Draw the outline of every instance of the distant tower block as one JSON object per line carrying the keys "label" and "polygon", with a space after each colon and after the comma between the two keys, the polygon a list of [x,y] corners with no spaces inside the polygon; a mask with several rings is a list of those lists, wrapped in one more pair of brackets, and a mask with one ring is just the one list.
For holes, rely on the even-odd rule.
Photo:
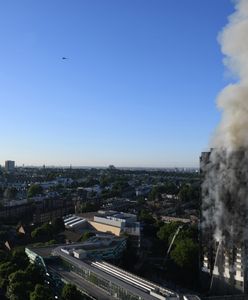
{"label": "distant tower block", "polygon": [[6,172],[13,172],[15,169],[15,161],[8,160],[6,161],[5,162],[5,168]]}

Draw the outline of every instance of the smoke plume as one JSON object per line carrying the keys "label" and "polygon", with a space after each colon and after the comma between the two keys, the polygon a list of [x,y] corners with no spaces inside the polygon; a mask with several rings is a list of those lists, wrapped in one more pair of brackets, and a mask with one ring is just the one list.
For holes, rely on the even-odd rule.
{"label": "smoke plume", "polygon": [[229,85],[220,93],[217,100],[218,106],[222,112],[222,119],[214,137],[213,146],[217,148],[221,147],[231,151],[240,149],[242,147],[248,148],[248,0],[241,0],[236,3],[236,12],[230,16],[228,24],[219,35],[219,40],[223,54],[225,55],[224,62],[230,72],[234,75],[238,82]]}
{"label": "smoke plume", "polygon": [[217,241],[221,240],[225,243],[238,243],[248,239],[248,233],[247,229],[248,219],[248,0],[235,1],[235,11],[229,18],[228,23],[219,35],[219,40],[224,58],[224,63],[228,70],[234,77],[234,83],[230,84],[223,89],[219,95],[217,101],[218,106],[222,113],[222,118],[220,124],[217,129],[212,142],[212,149],[211,154],[204,158],[202,162],[202,168],[205,178],[202,189],[203,195],[203,199],[202,208],[204,221],[203,225],[211,229],[214,233]]}

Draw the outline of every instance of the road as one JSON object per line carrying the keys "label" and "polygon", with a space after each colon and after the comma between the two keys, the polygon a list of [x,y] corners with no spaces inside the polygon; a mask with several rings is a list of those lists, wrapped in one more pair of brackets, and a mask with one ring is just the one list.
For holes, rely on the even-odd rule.
{"label": "road", "polygon": [[106,293],[106,292],[87,281],[77,274],[73,272],[63,270],[63,271],[56,268],[50,268],[52,271],[58,273],[66,282],[75,284],[80,290],[86,291],[87,294],[93,298],[98,300],[112,300],[116,299]]}

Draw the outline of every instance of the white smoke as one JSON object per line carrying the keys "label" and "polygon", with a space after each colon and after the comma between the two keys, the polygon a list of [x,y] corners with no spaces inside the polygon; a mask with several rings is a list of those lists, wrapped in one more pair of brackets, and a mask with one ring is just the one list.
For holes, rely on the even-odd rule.
{"label": "white smoke", "polygon": [[217,100],[218,106],[222,112],[222,119],[213,140],[213,148],[221,147],[231,151],[234,151],[243,147],[248,148],[248,0],[240,0],[235,2],[235,12],[229,17],[229,21],[227,25],[219,35],[219,40],[222,52],[225,56],[224,63],[237,80],[237,82],[229,85],[220,93]]}

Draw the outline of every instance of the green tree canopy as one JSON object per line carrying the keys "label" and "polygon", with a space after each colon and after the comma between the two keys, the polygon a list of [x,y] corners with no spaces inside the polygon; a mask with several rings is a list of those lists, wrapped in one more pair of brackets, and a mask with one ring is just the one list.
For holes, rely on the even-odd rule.
{"label": "green tree canopy", "polygon": [[52,224],[54,233],[59,233],[65,230],[65,227],[64,222],[62,218],[56,218],[56,219],[52,221]]}
{"label": "green tree canopy", "polygon": [[43,193],[43,188],[38,184],[32,184],[28,190],[28,198],[31,198]]}
{"label": "green tree canopy", "polygon": [[180,189],[179,194],[178,192],[179,199],[183,202],[198,201],[200,196],[200,189],[199,185],[184,184]]}
{"label": "green tree canopy", "polygon": [[79,206],[81,206],[81,211],[82,213],[96,211],[98,210],[100,206],[98,205],[100,204],[94,203],[87,202],[83,203]]}
{"label": "green tree canopy", "polygon": [[7,279],[10,274],[16,270],[17,266],[11,262],[9,261],[1,264],[0,265],[0,278],[4,278]]}
{"label": "green tree canopy", "polygon": [[174,195],[178,193],[178,188],[175,183],[171,182],[166,182],[166,183],[154,186],[151,191],[149,197],[150,200],[161,200],[161,194],[165,194],[164,193],[168,194],[172,194]]}
{"label": "green tree canopy", "polygon": [[152,213],[150,213],[147,211],[143,209],[140,212],[139,217],[140,221],[142,221],[147,224],[152,224],[156,223],[156,221],[151,214]]}
{"label": "green tree canopy", "polygon": [[168,246],[173,236],[178,228],[181,224],[177,222],[170,222],[172,223],[167,223],[160,227],[159,231],[157,232],[157,236],[160,240],[164,241],[167,245]]}
{"label": "green tree canopy", "polygon": [[62,300],[82,300],[87,299],[85,295],[84,297],[77,289],[75,285],[70,284],[66,284],[63,288],[61,296],[62,296]]}
{"label": "green tree canopy", "polygon": [[42,284],[44,281],[44,273],[41,268],[35,265],[30,265],[24,270],[20,270],[20,269],[11,273],[8,277],[7,293],[6,294],[8,298],[15,300],[25,300],[29,299],[29,295],[32,290],[34,290],[34,287],[38,284]]}
{"label": "green tree canopy", "polygon": [[52,292],[49,289],[49,288],[43,285],[39,284],[38,283],[35,287],[34,291],[30,293],[30,300],[50,300],[54,299]]}
{"label": "green tree canopy", "polygon": [[44,272],[42,268],[34,264],[29,264],[25,271],[26,272],[27,280],[30,281],[35,284],[40,284],[44,282]]}
{"label": "green tree canopy", "polygon": [[17,248],[12,252],[12,256],[11,261],[12,263],[17,265],[20,269],[24,269],[28,267],[29,263],[29,260],[24,250],[24,248]]}
{"label": "green tree canopy", "polygon": [[31,238],[38,242],[45,242],[49,240],[53,239],[54,233],[54,229],[52,225],[48,223],[44,223],[43,225],[34,229],[31,233]]}
{"label": "green tree canopy", "polygon": [[2,263],[6,261],[9,256],[7,252],[0,249],[0,262]]}
{"label": "green tree canopy", "polygon": [[170,255],[173,260],[179,267],[187,269],[191,269],[195,267],[198,262],[198,246],[192,239],[188,238],[184,239],[183,239],[176,242],[175,245],[174,249],[171,251],[171,255]]}
{"label": "green tree canopy", "polygon": [[4,197],[8,199],[14,199],[16,197],[17,193],[17,189],[14,187],[9,187],[11,188],[7,188],[4,193]]}
{"label": "green tree canopy", "polygon": [[23,282],[11,282],[8,287],[7,289],[7,293],[6,295],[9,300],[26,300],[28,299],[28,295],[29,293],[27,289],[26,290],[27,283],[24,284]]}
{"label": "green tree canopy", "polygon": [[32,284],[28,279],[28,273],[22,270],[17,270],[19,271],[14,272],[9,275],[9,283],[7,288],[7,292],[6,294],[9,299],[14,300],[25,300],[29,298],[29,294],[31,287],[32,289]]}
{"label": "green tree canopy", "polygon": [[91,237],[95,235],[93,232],[87,231],[85,232],[84,233],[80,240],[82,241],[86,241],[87,240]]}

